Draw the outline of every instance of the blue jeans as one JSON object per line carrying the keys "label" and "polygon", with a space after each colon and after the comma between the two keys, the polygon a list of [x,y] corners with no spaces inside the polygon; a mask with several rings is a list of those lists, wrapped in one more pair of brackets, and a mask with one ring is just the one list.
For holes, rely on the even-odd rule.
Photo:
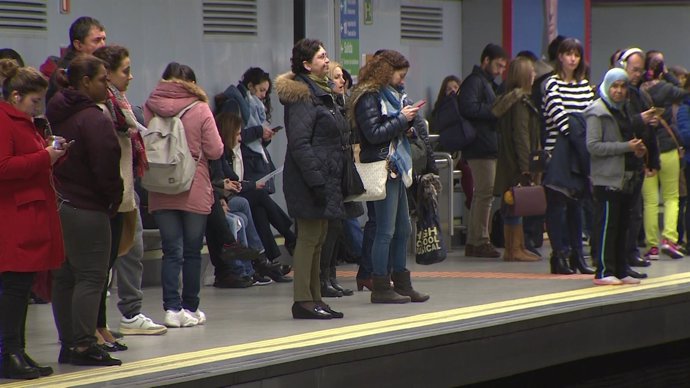
{"label": "blue jeans", "polygon": [[582,205],[580,200],[573,199],[566,196],[562,193],[545,187],[547,204],[546,217],[547,230],[552,248],[553,252],[564,252],[569,250],[569,249],[582,254]]}
{"label": "blue jeans", "polygon": [[257,231],[254,222],[249,202],[244,197],[238,196],[234,196],[229,199],[228,205],[231,212],[242,217],[243,222],[242,225],[246,235],[247,240],[244,245],[261,252],[265,250]]}
{"label": "blue jeans", "polygon": [[367,221],[364,225],[364,232],[362,236],[362,256],[359,262],[359,269],[357,272],[357,279],[369,279],[374,271],[373,265],[371,261],[371,250],[374,245],[374,238],[376,234],[376,209],[374,209],[374,202],[367,202]]}
{"label": "blue jeans", "polygon": [[386,184],[386,198],[373,203],[376,216],[376,230],[371,255],[373,266],[373,275],[378,276],[387,276],[389,272],[389,267],[395,272],[404,272],[406,268],[407,241],[411,232],[411,228],[406,191],[401,178],[393,179],[389,178]]}
{"label": "blue jeans", "polygon": [[352,251],[361,254],[362,250],[363,240],[363,232],[360,226],[358,218],[349,218],[342,221],[343,226],[345,234],[350,243],[352,247]]}
{"label": "blue jeans", "polygon": [[[163,256],[161,279],[163,294],[163,304],[164,310],[178,311],[184,308],[194,312],[198,309],[201,280],[201,253],[206,225],[207,215],[199,214],[177,210],[157,210],[153,214],[160,231]],[[179,277],[182,271],[182,297],[179,293]]]}
{"label": "blue jeans", "polygon": [[[233,234],[238,242],[247,247],[246,222],[246,216],[240,213],[228,212],[230,213],[226,213],[226,219],[229,225],[229,229]],[[229,261],[230,273],[240,277],[252,276],[254,272],[251,261],[247,260],[234,259],[234,260]]]}

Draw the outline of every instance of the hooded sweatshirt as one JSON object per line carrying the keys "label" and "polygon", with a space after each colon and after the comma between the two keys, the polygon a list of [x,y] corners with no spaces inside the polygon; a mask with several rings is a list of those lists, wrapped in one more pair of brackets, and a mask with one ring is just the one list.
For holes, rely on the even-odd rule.
{"label": "hooded sweatshirt", "polygon": [[195,176],[189,191],[171,195],[167,194],[149,192],[149,211],[162,210],[180,210],[200,214],[209,214],[214,200],[209,174],[208,161],[220,158],[223,153],[223,144],[216,126],[214,118],[207,103],[208,99],[204,91],[194,83],[176,80],[172,81],[161,80],[144,105],[144,113],[146,124],[150,121],[154,114],[163,117],[173,117],[186,107],[196,101],[202,101],[185,113],[181,118],[184,128],[189,149],[193,157],[198,160]]}
{"label": "hooded sweatshirt", "polygon": [[46,115],[52,126],[54,134],[74,142],[67,153],[67,157],[54,168],[56,189],[60,197],[74,207],[104,212],[110,214],[115,214],[122,200],[123,187],[119,164],[121,151],[112,121],[106,117],[101,109],[84,93],[70,88],[60,90],[50,101],[47,107]]}

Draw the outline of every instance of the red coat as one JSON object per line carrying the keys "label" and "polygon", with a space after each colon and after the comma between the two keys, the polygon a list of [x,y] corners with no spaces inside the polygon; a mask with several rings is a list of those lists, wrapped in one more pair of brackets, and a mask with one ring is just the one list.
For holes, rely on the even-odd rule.
{"label": "red coat", "polygon": [[46,144],[30,117],[7,103],[0,100],[0,272],[10,271],[19,272],[36,272],[60,267],[64,259],[64,250],[61,226],[57,208],[55,192],[51,183],[52,169],[49,153],[45,150]]}

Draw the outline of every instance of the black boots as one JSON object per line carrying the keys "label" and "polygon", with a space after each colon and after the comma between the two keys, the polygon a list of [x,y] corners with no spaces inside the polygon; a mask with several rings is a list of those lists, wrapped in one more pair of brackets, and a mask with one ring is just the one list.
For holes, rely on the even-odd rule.
{"label": "black boots", "polygon": [[569,257],[569,268],[575,273],[579,271],[582,274],[594,274],[595,272],[594,268],[588,266],[583,256],[580,252],[576,252],[575,250],[571,250]]}
{"label": "black boots", "polygon": [[324,297],[342,297],[343,293],[333,287],[328,279],[325,280],[323,279],[320,280],[321,288],[321,296]]}
{"label": "black boots", "polygon": [[12,379],[35,379],[41,376],[39,370],[28,363],[22,351],[2,354],[2,377]]}
{"label": "black boots", "polygon": [[550,269],[552,274],[561,274],[570,275],[574,273],[568,266],[566,262],[566,256],[564,252],[558,251],[553,251],[550,260]]}
{"label": "black boots", "polygon": [[345,288],[340,284],[339,283],[335,277],[331,277],[329,280],[333,288],[339,291],[345,296],[350,296],[354,294],[354,293],[353,289]]}
{"label": "black boots", "polygon": [[406,270],[403,272],[393,272],[391,276],[394,284],[394,291],[398,294],[410,297],[411,302],[423,302],[427,301],[430,297],[429,295],[421,293],[413,289],[411,283],[410,272]]}
{"label": "black boots", "polygon": [[390,282],[390,277],[388,276],[378,277],[380,276],[373,276],[373,289],[371,295],[371,303],[390,303],[394,304],[407,303],[411,301],[411,297],[401,295],[392,289]]}
{"label": "black boots", "polygon": [[32,359],[29,355],[24,352],[23,353],[24,359],[25,359],[28,365],[32,367],[37,369],[39,372],[40,376],[48,376],[54,373],[52,367],[48,366],[42,366]]}

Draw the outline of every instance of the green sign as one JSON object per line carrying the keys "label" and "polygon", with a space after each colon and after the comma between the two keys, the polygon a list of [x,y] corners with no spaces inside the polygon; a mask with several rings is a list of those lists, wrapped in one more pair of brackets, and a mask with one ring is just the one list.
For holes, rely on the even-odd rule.
{"label": "green sign", "polygon": [[341,64],[352,76],[356,76],[358,74],[360,66],[359,55],[360,51],[359,46],[359,39],[341,39],[340,44],[341,45],[340,50],[341,55],[340,56]]}
{"label": "green sign", "polygon": [[364,0],[363,6],[364,16],[364,24],[367,25],[372,25],[373,23],[373,0]]}

